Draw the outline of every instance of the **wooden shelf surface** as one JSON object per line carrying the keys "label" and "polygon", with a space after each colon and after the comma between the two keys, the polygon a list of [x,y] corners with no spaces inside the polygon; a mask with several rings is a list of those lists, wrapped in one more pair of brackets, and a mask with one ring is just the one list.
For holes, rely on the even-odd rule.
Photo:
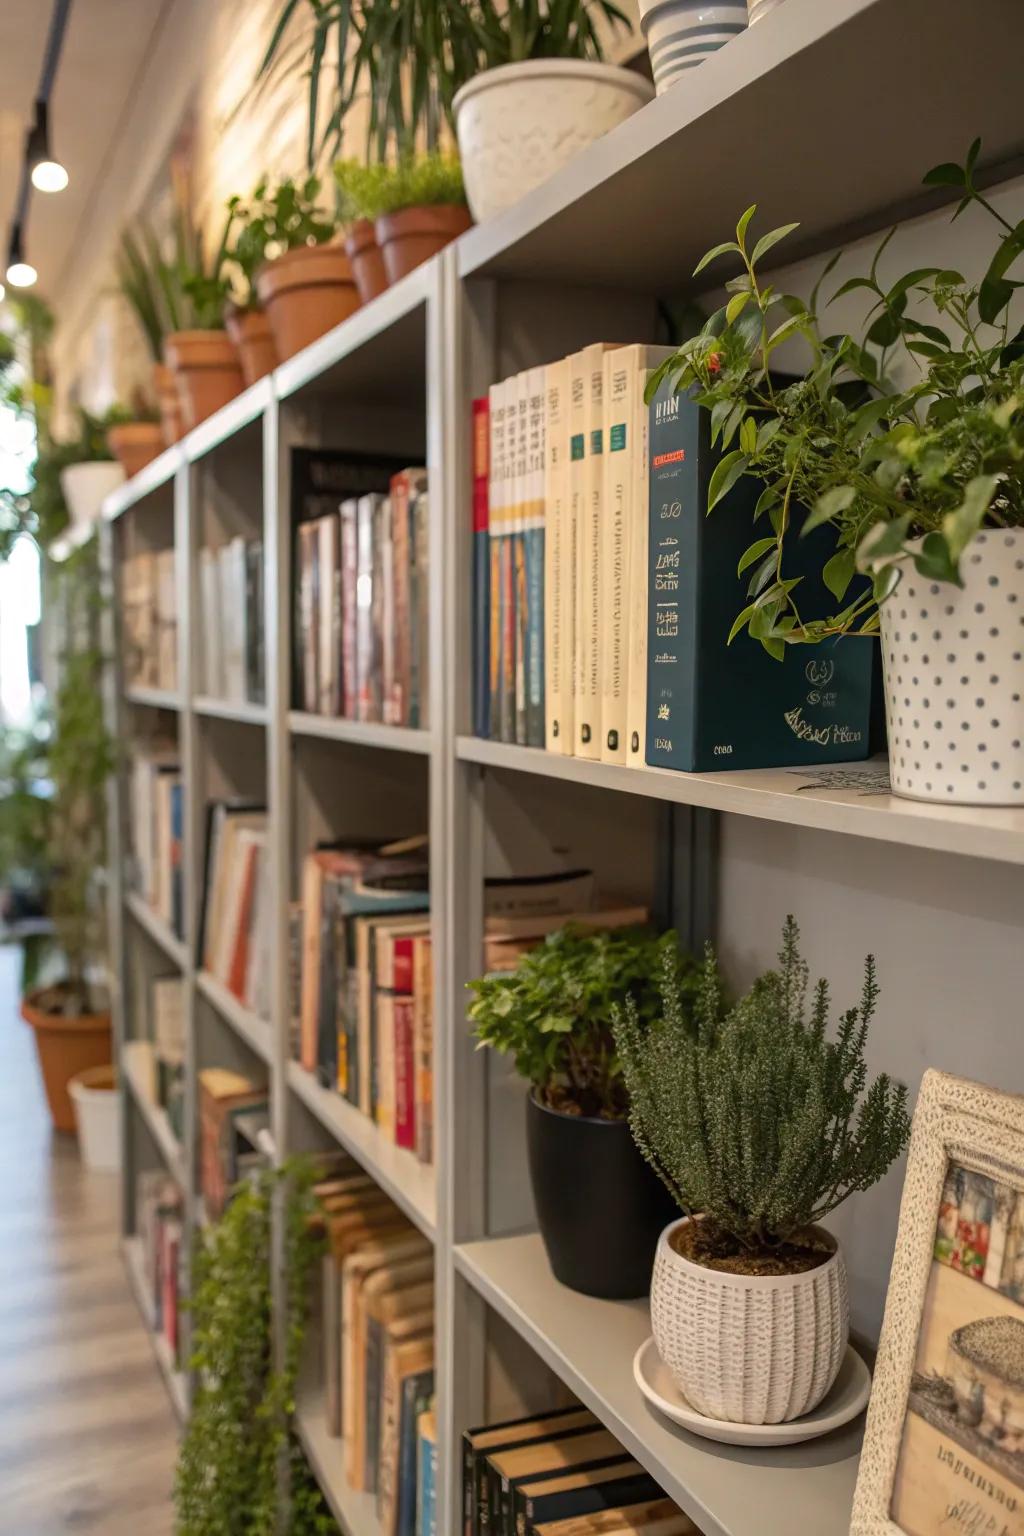
{"label": "wooden shelf surface", "polygon": [[419,754],[427,754],[432,750],[433,736],[429,730],[370,722],[355,721],[299,711],[291,711],[288,717],[289,730],[293,736],[304,736]]}
{"label": "wooden shelf surface", "polygon": [[184,972],[188,962],[187,945],[175,935],[170,927],[158,913],[137,892],[126,892],[125,897],[125,906],[137,923],[177,966]]}
{"label": "wooden shelf surface", "polygon": [[296,1427],[310,1464],[333,1515],[338,1522],[345,1536],[381,1536],[381,1528],[376,1513],[376,1501],[373,1495],[355,1491],[348,1487],[343,1472],[343,1441],[328,1434],[322,1396],[316,1392],[299,1396],[296,1408]]}
{"label": "wooden shelf surface", "polygon": [[243,1039],[248,1046],[268,1064],[272,1063],[273,1053],[272,1027],[269,1021],[259,1016],[239,1002],[231,992],[207,971],[199,971],[196,976],[197,989],[215,1009],[220,1017]]}

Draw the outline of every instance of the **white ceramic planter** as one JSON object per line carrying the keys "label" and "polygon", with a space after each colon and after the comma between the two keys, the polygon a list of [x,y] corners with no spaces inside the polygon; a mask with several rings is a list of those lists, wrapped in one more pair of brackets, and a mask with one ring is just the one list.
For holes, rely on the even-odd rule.
{"label": "white ceramic planter", "polygon": [[460,89],[454,100],[458,142],[469,206],[477,222],[504,211],[558,171],[588,145],[634,113],[655,95],[650,82],[636,72],[609,65],[579,60],[549,59],[510,64],[480,73]]}
{"label": "white ceramic planter", "polygon": [[112,460],[84,462],[69,466],[60,472],[61,487],[68,509],[72,527],[82,528],[98,520],[104,499],[124,481],[124,470],[118,462]]}
{"label": "white ceramic planter", "polygon": [[1024,531],[987,530],[976,537],[961,559],[962,587],[926,580],[909,563],[893,596],[880,607],[891,780],[894,792],[915,799],[978,805],[1024,805]]}
{"label": "white ceramic planter", "polygon": [[662,94],[693,68],[730,41],[747,27],[748,21],[747,0],[722,0],[718,3],[709,3],[705,0],[640,0],[641,26],[647,43],[658,94]]}
{"label": "white ceramic planter", "polygon": [[844,1260],[839,1246],[825,1263],[805,1273],[775,1277],[747,1276],[707,1269],[683,1257],[670,1245],[669,1237],[682,1223],[676,1222],[662,1232],[655,1258],[651,1295],[652,1328],[657,1349],[687,1401],[704,1416],[737,1423],[762,1424],[788,1422],[809,1412],[821,1401],[834,1383],[847,1348],[849,1325],[848,1283]]}

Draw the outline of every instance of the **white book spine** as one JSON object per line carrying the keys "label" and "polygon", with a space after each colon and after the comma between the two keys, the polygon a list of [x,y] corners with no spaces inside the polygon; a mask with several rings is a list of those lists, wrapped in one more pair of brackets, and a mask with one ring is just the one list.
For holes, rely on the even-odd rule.
{"label": "white book spine", "polygon": [[623,347],[605,354],[603,388],[604,414],[601,520],[599,531],[598,609],[599,613],[601,718],[600,753],[601,761],[623,764],[626,758],[626,711],[628,654],[626,636],[626,588],[633,480],[629,470],[633,451],[632,384],[639,365],[639,347]]}
{"label": "white book spine", "polygon": [[583,452],[581,482],[576,511],[577,562],[576,567],[576,754],[589,759],[599,759],[601,722],[599,572],[602,484],[603,430],[603,343],[584,349],[583,382]]}
{"label": "white book spine", "polygon": [[505,515],[507,504],[507,478],[506,385],[504,381],[489,387],[489,420],[490,442],[489,465],[488,632],[488,656],[489,732],[491,739],[501,740],[502,684],[504,657],[504,623],[502,577],[502,546],[505,533]]}
{"label": "white book spine", "polygon": [[570,658],[574,643],[571,615],[574,609],[573,574],[569,559],[569,436],[568,421],[570,364],[567,358],[548,366],[545,371],[546,422],[545,427],[545,559],[544,628],[545,644],[545,729],[547,749],[564,755],[573,751],[573,732]]}
{"label": "white book spine", "polygon": [[626,608],[627,612],[627,642],[626,765],[641,768],[646,765],[648,592],[649,491],[649,409],[643,396],[649,376],[673,352],[672,348],[649,346],[641,349],[640,365],[637,369],[632,383],[635,451],[631,456],[633,487],[630,521]]}

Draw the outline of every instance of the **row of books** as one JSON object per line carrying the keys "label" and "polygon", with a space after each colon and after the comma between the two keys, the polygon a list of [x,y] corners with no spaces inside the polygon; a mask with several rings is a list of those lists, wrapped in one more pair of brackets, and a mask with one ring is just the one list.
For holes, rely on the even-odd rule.
{"label": "row of books", "polygon": [[177,650],[178,642],[175,555],[173,549],[156,552],[142,551],[126,555],[121,567],[121,604],[124,666],[124,681],[128,687],[151,687],[174,691],[178,681]]}
{"label": "row of books", "polygon": [[177,1365],[181,1365],[180,1304],[184,1289],[182,1281],[183,1235],[183,1209],[181,1193],[176,1184],[162,1171],[143,1171],[138,1174],[136,1184],[136,1233],[140,1244],[153,1330],[164,1338]]}
{"label": "row of books", "polygon": [[270,964],[273,893],[270,881],[267,814],[265,806],[252,800],[219,800],[208,803],[204,873],[199,926],[198,965],[228,989],[242,1005],[266,1019],[270,1014]]}
{"label": "row of books", "polygon": [[424,837],[389,843],[352,840],[311,851],[303,862],[297,1034],[298,1059],[301,1066],[373,1119],[387,1138],[429,1164],[433,1155],[433,1111],[432,977],[428,869]]}
{"label": "row of books", "polygon": [[433,1536],[436,1439],[434,1420],[434,1261],[432,1247],[369,1178],[353,1168],[316,1186],[327,1241],[322,1278],[322,1380],[328,1434],[339,1440],[340,1460],[348,1487],[374,1498],[382,1536]]}
{"label": "row of books", "polygon": [[262,539],[237,535],[218,548],[208,547],[199,550],[199,569],[201,693],[229,702],[261,704],[266,700],[265,683],[264,561]]}
{"label": "row of books", "polygon": [[199,1145],[199,1183],[207,1218],[217,1221],[223,1213],[235,1187],[246,1178],[266,1166],[267,1155],[260,1141],[269,1128],[269,1101],[266,1087],[232,1070],[216,1067],[203,1069],[198,1075]]}
{"label": "row of books", "polygon": [[137,744],[133,749],[129,787],[129,817],[133,865],[130,883],[179,938],[183,937],[184,899],[182,856],[184,821],[184,783],[176,743]]}
{"label": "row of books", "polygon": [[308,712],[354,720],[418,727],[427,724],[429,636],[428,494],[426,470],[410,468],[392,476],[388,495],[374,492],[344,499],[337,507],[296,527],[296,706]]}
{"label": "row of books", "polygon": [[[474,730],[480,736],[616,764],[698,770],[813,764],[865,757],[869,753],[873,655],[867,643],[779,648],[778,660],[745,632],[728,641],[734,619],[747,600],[774,578],[775,546],[766,544],[760,563],[738,577],[738,567],[752,539],[759,484],[742,477],[710,518],[706,514],[710,478],[723,450],[712,442],[711,413],[662,384],[649,407],[643,399],[649,378],[670,349],[597,343],[559,361],[496,384],[474,406]],[[799,544],[784,575],[801,581],[801,615],[805,621],[835,612],[835,600],[821,581],[832,534],[821,526]]]}
{"label": "row of books", "polygon": [[577,1405],[466,1432],[463,1441],[463,1536],[700,1536],[696,1526],[663,1493],[657,1483],[589,1411]]}
{"label": "row of books", "polygon": [[148,985],[145,1016],[141,1022],[143,1034],[131,1044],[140,1070],[140,1086],[150,1102],[164,1109],[174,1134],[180,1143],[184,1138],[185,1050],[184,986],[179,975],[155,977]]}

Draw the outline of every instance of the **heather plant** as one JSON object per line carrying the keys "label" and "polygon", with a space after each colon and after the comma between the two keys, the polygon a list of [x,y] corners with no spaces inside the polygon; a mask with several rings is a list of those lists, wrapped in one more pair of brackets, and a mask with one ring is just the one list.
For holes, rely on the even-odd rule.
{"label": "heather plant", "polygon": [[435,152],[427,154],[404,157],[393,164],[380,163],[362,164],[354,159],[336,162],[334,170],[343,219],[361,218],[374,219],[412,206],[462,204],[466,201],[460,160],[451,153]]}
{"label": "heather plant", "polygon": [[685,1007],[697,973],[694,964],[680,955],[675,932],[656,935],[652,930],[639,928],[594,931],[568,924],[521,957],[514,972],[490,974],[469,984],[476,997],[469,1010],[480,1043],[512,1056],[517,1073],[531,1083],[539,1103],[564,1113],[612,1119],[624,1119],[628,1110],[626,1089],[612,1031],[613,1012],[628,1001],[640,1036],[659,1011],[658,977],[671,976],[680,1009]]}
{"label": "heather plant", "polygon": [[843,1013],[830,1039],[830,991],[824,978],[810,992],[808,967],[800,954],[798,924],[787,918],[777,968],[760,976],[748,993],[727,1009],[717,962],[709,945],[692,1011],[670,965],[661,976],[662,1011],[656,1021],[643,1020],[631,998],[616,1013],[614,1033],[630,1103],[630,1121],[636,1143],[687,1216],[702,1214],[702,1236],[709,1254],[769,1254],[784,1247],[815,1246],[809,1230],[853,1193],[875,1185],[904,1149],[910,1132],[906,1087],[881,1073],[868,1087],[865,1045],[878,994],[873,958],[867,957],[861,1001]]}

